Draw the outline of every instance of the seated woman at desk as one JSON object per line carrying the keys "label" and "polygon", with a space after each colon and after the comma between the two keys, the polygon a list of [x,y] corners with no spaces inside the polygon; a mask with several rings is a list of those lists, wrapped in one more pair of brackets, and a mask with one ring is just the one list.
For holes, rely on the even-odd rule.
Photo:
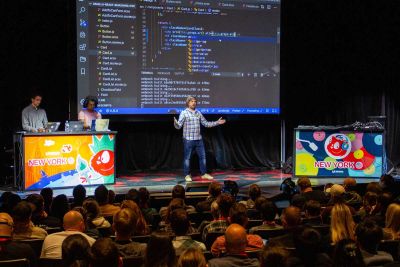
{"label": "seated woman at desk", "polygon": [[95,110],[98,104],[98,101],[96,97],[92,96],[87,96],[84,101],[83,104],[83,109],[79,112],[78,116],[78,120],[85,122],[84,123],[84,129],[90,129],[92,124],[92,120],[101,119],[102,117],[100,113]]}

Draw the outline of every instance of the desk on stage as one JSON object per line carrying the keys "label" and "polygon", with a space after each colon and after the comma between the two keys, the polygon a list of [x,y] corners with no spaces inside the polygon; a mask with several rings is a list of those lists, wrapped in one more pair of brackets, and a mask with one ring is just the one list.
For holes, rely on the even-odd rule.
{"label": "desk on stage", "polygon": [[79,184],[86,185],[111,184],[115,183],[115,143],[117,131],[91,132],[87,131],[85,132],[66,132],[38,133],[18,132],[14,134],[14,159],[15,163],[14,174],[14,185],[20,190],[39,190],[45,187],[57,188],[72,187]]}
{"label": "desk on stage", "polygon": [[334,177],[350,177],[379,178],[382,174],[385,160],[384,147],[384,129],[360,129],[337,127],[327,127],[304,126],[294,129],[293,168],[294,176],[298,177],[302,176],[319,178]]}

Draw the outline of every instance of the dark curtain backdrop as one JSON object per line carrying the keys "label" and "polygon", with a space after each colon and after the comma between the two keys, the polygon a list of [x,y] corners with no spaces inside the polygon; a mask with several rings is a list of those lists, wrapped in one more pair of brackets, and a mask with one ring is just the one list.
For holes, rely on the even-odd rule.
{"label": "dark curtain backdrop", "polygon": [[[386,115],[388,158],[396,164],[400,162],[399,140],[400,120],[400,77],[399,73],[400,67],[400,2],[396,0],[380,1],[331,1],[309,0],[293,1],[285,0],[282,5],[281,74],[282,97],[281,104],[283,111],[282,117],[286,123],[286,140],[287,158],[292,154],[292,131],[298,125],[343,125],[359,121],[366,122],[369,115]],[[23,107],[29,103],[29,91],[35,87],[40,88],[44,96],[43,106],[47,111],[49,120],[64,121],[70,117],[74,118],[74,110],[69,111],[70,103],[76,100],[76,82],[75,21],[73,0],[2,0],[0,4],[2,32],[0,55],[0,89],[3,94],[0,110],[0,131],[3,150],[11,147],[12,133],[20,127],[20,113]],[[228,119],[228,123],[224,126],[204,131],[209,169],[244,168],[273,168],[279,164],[280,142],[280,119]],[[161,170],[180,169],[182,162],[182,149],[181,132],[174,129],[169,116],[168,121],[162,120],[127,122],[112,122],[112,128],[119,131],[117,148],[118,174],[127,174],[140,170]]]}

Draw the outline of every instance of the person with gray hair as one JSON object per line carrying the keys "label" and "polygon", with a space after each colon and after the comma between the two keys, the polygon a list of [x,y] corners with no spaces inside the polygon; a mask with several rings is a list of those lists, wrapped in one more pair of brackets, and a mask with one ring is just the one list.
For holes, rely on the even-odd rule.
{"label": "person with gray hair", "polygon": [[217,126],[225,123],[227,121],[221,118],[216,121],[212,122],[207,121],[201,113],[200,111],[196,110],[197,103],[197,99],[192,96],[188,96],[186,102],[186,109],[181,112],[178,121],[174,116],[174,128],[179,129],[183,128],[184,152],[184,173],[186,182],[191,182],[192,178],[190,174],[190,161],[193,150],[195,150],[198,155],[199,159],[199,163],[201,175],[201,178],[210,180],[214,178],[206,172],[206,157],[204,145],[201,134],[200,129],[200,124],[208,128]]}

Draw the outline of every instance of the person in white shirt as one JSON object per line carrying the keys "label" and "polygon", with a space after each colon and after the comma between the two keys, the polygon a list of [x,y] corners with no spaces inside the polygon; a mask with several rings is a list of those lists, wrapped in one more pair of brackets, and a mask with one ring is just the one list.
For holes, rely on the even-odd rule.
{"label": "person in white shirt", "polygon": [[48,235],[45,239],[43,244],[41,254],[41,258],[60,259],[62,258],[62,244],[66,237],[75,234],[80,234],[88,240],[90,247],[96,240],[83,233],[85,230],[85,224],[84,220],[82,216],[79,212],[75,211],[70,211],[64,215],[63,220],[63,226],[66,231],[59,232],[52,234]]}

